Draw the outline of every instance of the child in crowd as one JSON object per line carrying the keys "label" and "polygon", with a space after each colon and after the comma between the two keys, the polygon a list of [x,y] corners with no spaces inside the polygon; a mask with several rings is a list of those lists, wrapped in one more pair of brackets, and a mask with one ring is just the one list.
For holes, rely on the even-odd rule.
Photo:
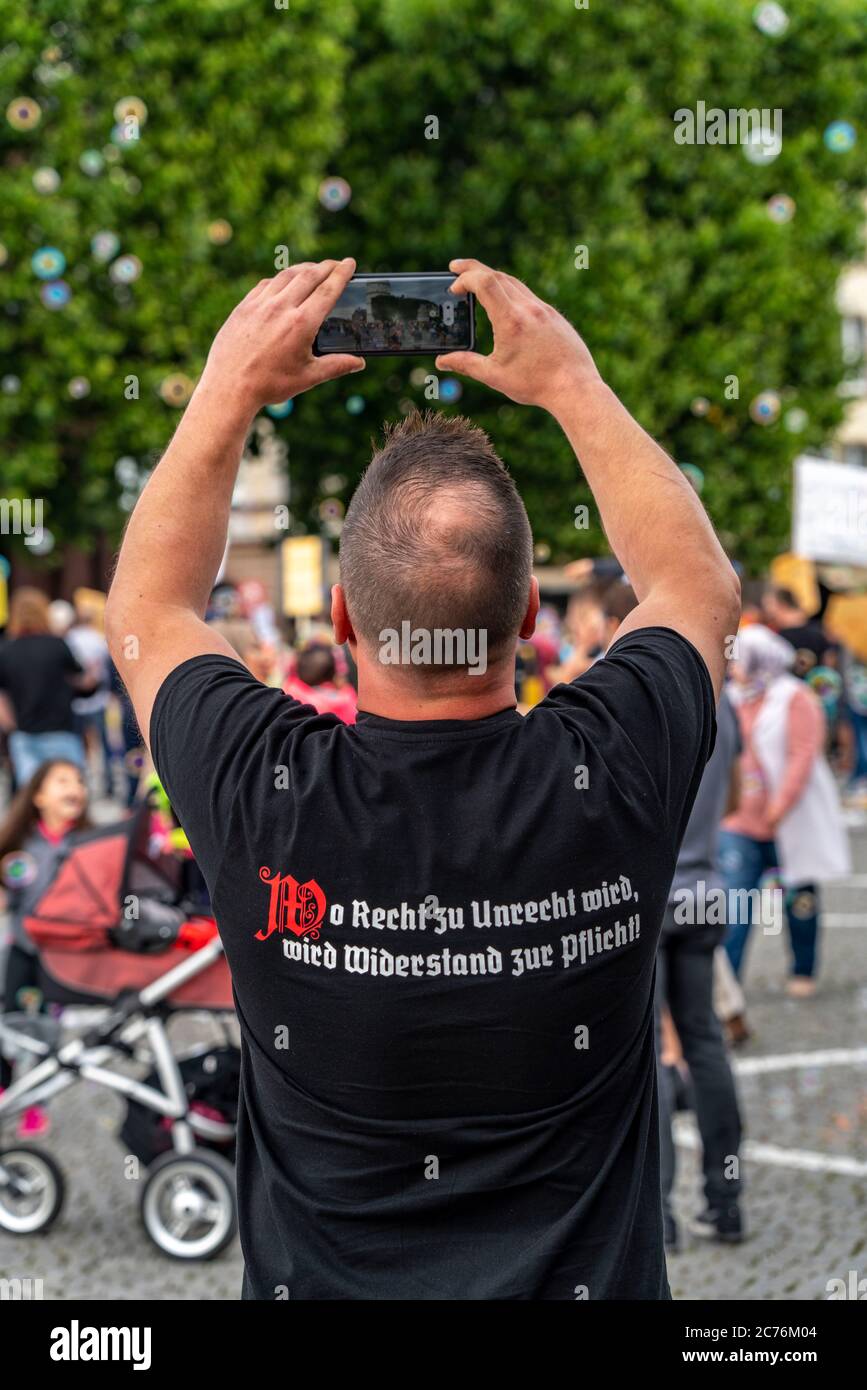
{"label": "child in crowd", "polygon": [[[42,764],[16,796],[0,828],[0,871],[8,912],[8,942],[3,1009],[8,1013],[23,1009],[28,991],[40,991],[39,956],[23,925],[51,879],[57,856],[69,835],[87,825],[87,790],[80,768],[65,759],[52,759]],[[47,1131],[47,1119],[40,1107],[31,1107],[21,1116],[18,1135],[31,1137]],[[11,1085],[12,1067],[5,1058],[0,1057],[0,1090]]]}

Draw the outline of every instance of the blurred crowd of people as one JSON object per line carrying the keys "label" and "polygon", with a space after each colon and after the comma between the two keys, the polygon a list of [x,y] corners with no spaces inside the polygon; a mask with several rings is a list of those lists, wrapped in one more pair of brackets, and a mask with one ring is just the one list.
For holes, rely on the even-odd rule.
{"label": "blurred crowd of people", "polygon": [[[676,1251],[680,1238],[671,1203],[676,1164],[672,1124],[677,1109],[693,1110],[702,1143],[705,1208],[688,1224],[694,1236],[734,1243],[744,1238],[740,1168],[741,1117],[728,1051],[751,1037],[741,980],[751,933],[757,926],[777,936],[784,920],[790,945],[786,987],[789,997],[804,1001],[814,994],[820,958],[821,885],[851,872],[846,817],[867,807],[867,653],[832,636],[825,622],[831,591],[818,584],[818,604],[811,610],[789,588],[770,582],[745,584],[743,621],[732,645],[729,679],[719,706],[716,747],[704,775],[679,856],[657,957],[656,1007],[664,1226],[667,1249]],[[576,562],[567,572],[579,585],[562,615],[550,604],[542,609],[536,635],[519,646],[516,693],[527,713],[552,685],[577,678],[604,655],[637,599],[617,561],[607,557]]]}
{"label": "blurred crowd of people", "polygon": [[[665,1229],[669,1250],[677,1248],[678,1233],[670,1202],[675,1168],[671,1118],[679,1107],[694,1109],[703,1144],[706,1209],[691,1227],[699,1235],[733,1242],[743,1237],[739,1174],[727,1170],[740,1145],[740,1114],[727,1050],[751,1036],[741,983],[750,936],[757,923],[776,933],[785,919],[789,945],[788,994],[803,1001],[815,991],[820,958],[821,884],[850,872],[844,812],[867,808],[867,664],[864,653],[851,649],[826,628],[827,590],[811,613],[790,589],[770,583],[746,585],[744,614],[719,711],[717,740],[682,844],[658,956],[656,1001]],[[90,589],[53,604],[35,588],[20,587],[12,594],[8,625],[0,644],[0,768],[5,767],[11,803],[0,825],[0,875],[8,902],[5,1011],[12,1011],[36,988],[35,952],[19,925],[39,891],[53,849],[88,822],[88,801],[107,798],[116,815],[147,794],[167,847],[187,857],[190,849],[157,782],[102,632],[105,595]],[[258,581],[216,586],[206,615],[257,679],[350,724],[357,718],[356,674],[349,650],[334,645],[327,615],[291,623],[276,617]],[[566,570],[575,590],[564,604],[544,603],[533,638],[517,643],[514,678],[519,709],[527,715],[553,685],[577,678],[604,655],[637,598],[614,558],[578,561]],[[40,1133],[46,1117],[34,1109],[20,1121],[23,1133]],[[723,911],[708,913],[705,905],[722,891]],[[10,1080],[5,1063],[0,1088]]]}
{"label": "blurred crowd of people", "polygon": [[[12,789],[23,787],[44,762],[60,758],[81,769],[88,768],[93,793],[133,803],[146,765],[146,753],[127,697],[110,657],[103,632],[104,593],[79,589],[72,604],[64,600],[49,601],[40,590],[24,586],[12,593],[8,624],[0,644],[0,765],[5,763]],[[214,589],[207,620],[223,635],[255,677],[350,723],[355,722],[356,696],[351,659],[344,650],[334,647],[325,617],[280,630],[258,584],[249,586],[253,597],[228,582]]]}

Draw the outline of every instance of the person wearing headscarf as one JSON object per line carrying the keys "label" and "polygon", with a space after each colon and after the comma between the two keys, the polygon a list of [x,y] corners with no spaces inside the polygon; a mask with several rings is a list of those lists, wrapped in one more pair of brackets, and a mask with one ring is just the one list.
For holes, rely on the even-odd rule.
{"label": "person wearing headscarf", "polygon": [[740,772],[741,793],[737,809],[723,821],[719,845],[728,903],[728,930],[726,946],[734,972],[739,975],[757,904],[764,929],[777,930],[771,895],[760,891],[767,876],[779,872],[785,896],[785,911],[793,958],[788,993],[801,999],[814,993],[819,917],[818,883],[850,873],[848,842],[833,776],[824,756],[825,719],[821,704],[812,690],[792,674],[795,653],[790,643],[759,623],[740,630],[731,667],[731,695],[738,714],[743,747]]}

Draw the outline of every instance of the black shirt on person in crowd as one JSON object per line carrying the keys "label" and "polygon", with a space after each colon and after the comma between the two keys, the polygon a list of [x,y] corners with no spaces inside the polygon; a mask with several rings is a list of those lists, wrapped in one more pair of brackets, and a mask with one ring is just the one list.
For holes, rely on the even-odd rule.
{"label": "black shirt on person in crowd", "polygon": [[22,634],[0,645],[0,689],[7,694],[14,711],[17,729],[24,733],[72,732],[74,728],[72,702],[77,693],[69,678],[85,672],[64,640],[51,633]]}
{"label": "black shirt on person in crowd", "polygon": [[706,666],[690,643],[667,628],[629,633],[575,683],[557,687],[524,719],[512,708],[477,721],[398,721],[363,713],[352,728],[263,686],[230,657],[196,656],[171,672],[158,693],[150,728],[155,765],[206,876],[233,977],[243,1052],[237,1172],[246,1297],[342,1300],[668,1299],[662,1240],[653,1021],[654,957],[679,845],[715,734],[714,698]]}

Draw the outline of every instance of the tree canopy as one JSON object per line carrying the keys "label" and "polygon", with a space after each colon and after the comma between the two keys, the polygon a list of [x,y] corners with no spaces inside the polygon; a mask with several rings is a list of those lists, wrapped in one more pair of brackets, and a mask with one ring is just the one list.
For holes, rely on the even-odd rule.
{"label": "tree canopy", "polygon": [[[286,9],[225,0],[44,1],[33,14],[0,0],[6,45],[0,57],[4,105],[25,96],[42,109],[31,129],[4,119],[3,300],[0,346],[7,381],[0,398],[4,438],[4,493],[46,497],[49,526],[61,540],[120,525],[118,458],[133,458],[143,470],[166,443],[215,330],[245,289],[274,268],[275,247],[286,245],[293,259],[353,253],[362,271],[444,269],[454,255],[476,255],[523,278],[575,322],[615,391],[677,460],[703,470],[705,500],[728,548],[754,570],[788,544],[791,461],[798,452],[825,444],[840,418],[842,364],[834,288],[843,267],[862,253],[867,23],[860,0],[793,0],[780,33],[746,0],[650,0],[527,7],[523,0],[296,0]],[[296,525],[315,530],[326,492],[348,500],[380,423],[424,399],[433,359],[373,359],[364,375],[304,395],[276,426],[288,444]],[[599,528],[575,529],[575,507],[590,500],[565,440],[551,420],[465,381],[461,399],[438,407],[463,411],[488,429],[525,495],[538,543],[557,560],[600,549]],[[678,144],[674,115],[703,101],[709,108],[782,111],[782,147],[773,159],[753,163],[742,144]],[[45,247],[61,251],[71,297],[64,308],[45,307],[31,257]],[[348,181],[351,201],[320,200],[320,184],[330,177]],[[124,123],[142,114],[137,138],[124,139]],[[140,382],[139,400],[126,398],[130,375]]]}

